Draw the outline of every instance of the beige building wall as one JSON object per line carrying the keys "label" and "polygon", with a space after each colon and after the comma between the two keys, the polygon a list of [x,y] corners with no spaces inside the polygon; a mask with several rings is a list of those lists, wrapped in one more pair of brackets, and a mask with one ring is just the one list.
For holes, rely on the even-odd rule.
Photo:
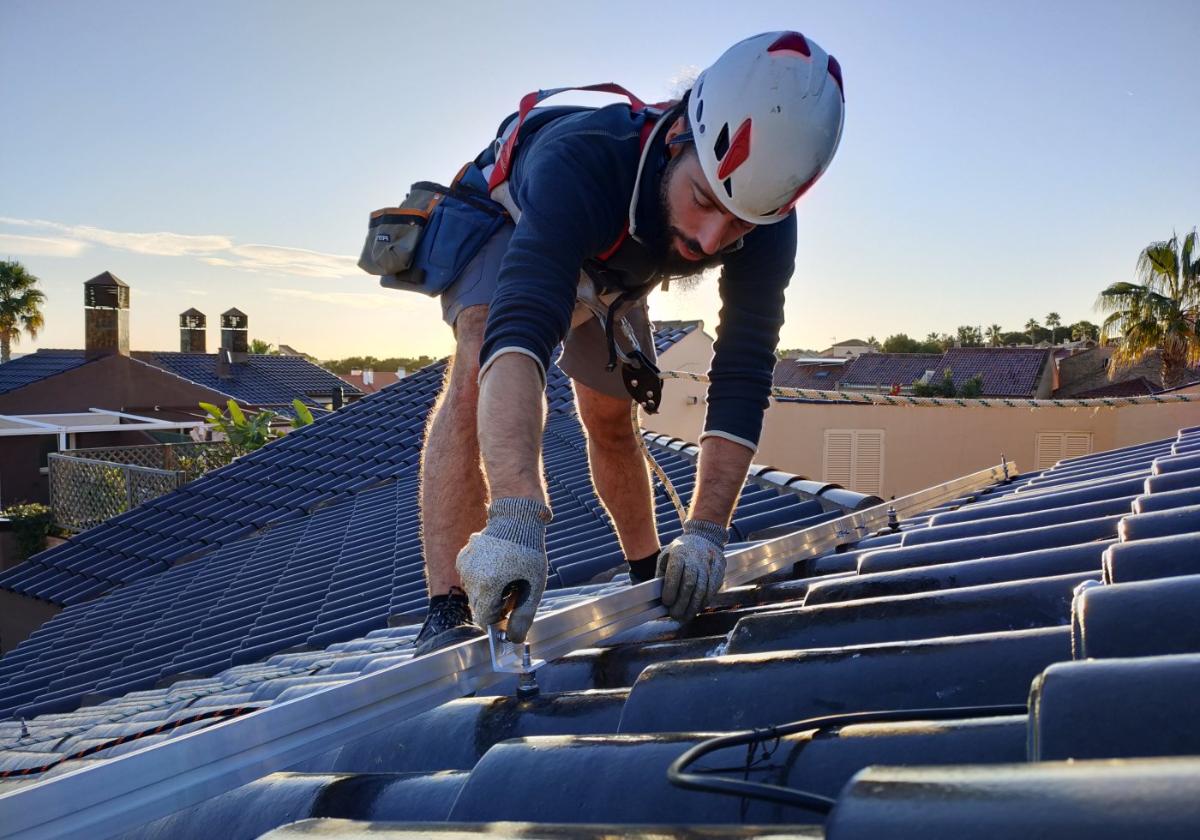
{"label": "beige building wall", "polygon": [[[937,408],[773,402],[764,417],[764,427],[755,461],[814,479],[826,479],[826,431],[875,430],[882,432],[882,461],[878,480],[883,497],[904,495],[998,463],[1002,454],[1024,473],[1037,469],[1039,434],[1042,438],[1042,457],[1053,457],[1055,442],[1070,439],[1073,448],[1086,441],[1089,451],[1102,451],[1173,436],[1181,428],[1200,425],[1200,402],[1103,408]],[[660,413],[642,418],[643,428],[691,441],[697,440],[704,425],[706,384],[670,379],[665,385]],[[662,355],[662,370],[706,371],[711,357],[711,340],[697,331]]]}

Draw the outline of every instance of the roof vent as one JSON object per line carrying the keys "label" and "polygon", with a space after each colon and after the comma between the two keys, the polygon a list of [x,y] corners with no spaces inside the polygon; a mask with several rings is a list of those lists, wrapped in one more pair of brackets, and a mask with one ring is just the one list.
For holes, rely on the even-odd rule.
{"label": "roof vent", "polygon": [[233,361],[231,352],[223,348],[216,353],[216,366],[215,370],[216,374],[219,379],[233,379],[232,365]]}
{"label": "roof vent", "polygon": [[248,316],[236,308],[232,308],[221,314],[221,349],[229,352],[231,361],[235,363],[247,361],[249,343],[248,338]]}
{"label": "roof vent", "polygon": [[89,359],[112,354],[129,355],[129,318],[130,290],[128,285],[110,272],[106,271],[85,282],[85,354]]}
{"label": "roof vent", "polygon": [[194,308],[190,308],[179,315],[180,337],[180,352],[191,353],[206,353],[206,315]]}

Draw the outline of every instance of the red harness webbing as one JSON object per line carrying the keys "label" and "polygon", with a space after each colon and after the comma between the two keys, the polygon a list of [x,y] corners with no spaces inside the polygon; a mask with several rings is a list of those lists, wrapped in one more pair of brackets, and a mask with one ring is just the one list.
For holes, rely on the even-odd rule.
{"label": "red harness webbing", "polygon": [[[573,90],[612,93],[627,97],[634,112],[647,112],[649,108],[663,109],[671,103],[666,102],[648,106],[645,102],[622,86],[612,83],[602,83],[593,85],[573,87],[562,87],[532,92],[524,96],[520,102],[517,119],[500,149],[488,182],[488,192],[493,191],[508,179],[521,128],[530,111],[544,100],[560,93]],[[643,152],[650,136],[661,114],[650,112],[646,116],[639,139],[639,153]],[[615,242],[597,257],[602,261],[614,255],[629,236],[628,222]]]}

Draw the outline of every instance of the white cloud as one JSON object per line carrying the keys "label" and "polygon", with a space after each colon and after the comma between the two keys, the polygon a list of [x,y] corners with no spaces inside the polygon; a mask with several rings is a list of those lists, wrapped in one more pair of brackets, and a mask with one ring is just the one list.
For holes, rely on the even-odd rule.
{"label": "white cloud", "polygon": [[74,239],[63,237],[41,237],[12,234],[0,234],[0,254],[28,256],[43,256],[72,257],[77,256],[88,247],[87,243]]}
{"label": "white cloud", "polygon": [[335,278],[359,275],[355,257],[326,253],[299,248],[261,244],[236,245],[229,236],[214,234],[186,234],[170,232],[132,232],[114,231],[87,225],[66,225],[57,222],[0,217],[0,224],[60,233],[52,238],[0,233],[0,251],[7,249],[14,253],[35,255],[76,256],[92,244],[137,254],[177,257],[195,257],[209,265],[256,273],[319,278]]}
{"label": "white cloud", "polygon": [[361,309],[376,309],[382,306],[391,306],[397,304],[400,296],[377,293],[339,292],[318,292],[302,289],[273,287],[268,290],[277,296],[298,298],[323,303]]}
{"label": "white cloud", "polygon": [[207,263],[262,273],[275,273],[318,278],[336,278],[360,274],[355,257],[324,253],[303,249],[257,244],[235,246],[229,250],[235,259],[219,257],[205,259]]}
{"label": "white cloud", "polygon": [[228,250],[233,246],[232,240],[222,235],[191,235],[166,232],[136,233],[111,231],[89,226],[63,227],[74,236],[119,250],[158,256],[193,256]]}

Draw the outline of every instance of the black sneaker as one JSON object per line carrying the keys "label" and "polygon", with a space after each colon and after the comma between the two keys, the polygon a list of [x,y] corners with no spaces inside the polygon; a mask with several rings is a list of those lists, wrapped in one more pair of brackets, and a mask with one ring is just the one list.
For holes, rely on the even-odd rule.
{"label": "black sneaker", "polygon": [[461,588],[452,587],[448,595],[432,597],[424,623],[415,641],[416,655],[420,656],[469,639],[483,635],[483,630],[473,622],[472,613],[465,593]]}

